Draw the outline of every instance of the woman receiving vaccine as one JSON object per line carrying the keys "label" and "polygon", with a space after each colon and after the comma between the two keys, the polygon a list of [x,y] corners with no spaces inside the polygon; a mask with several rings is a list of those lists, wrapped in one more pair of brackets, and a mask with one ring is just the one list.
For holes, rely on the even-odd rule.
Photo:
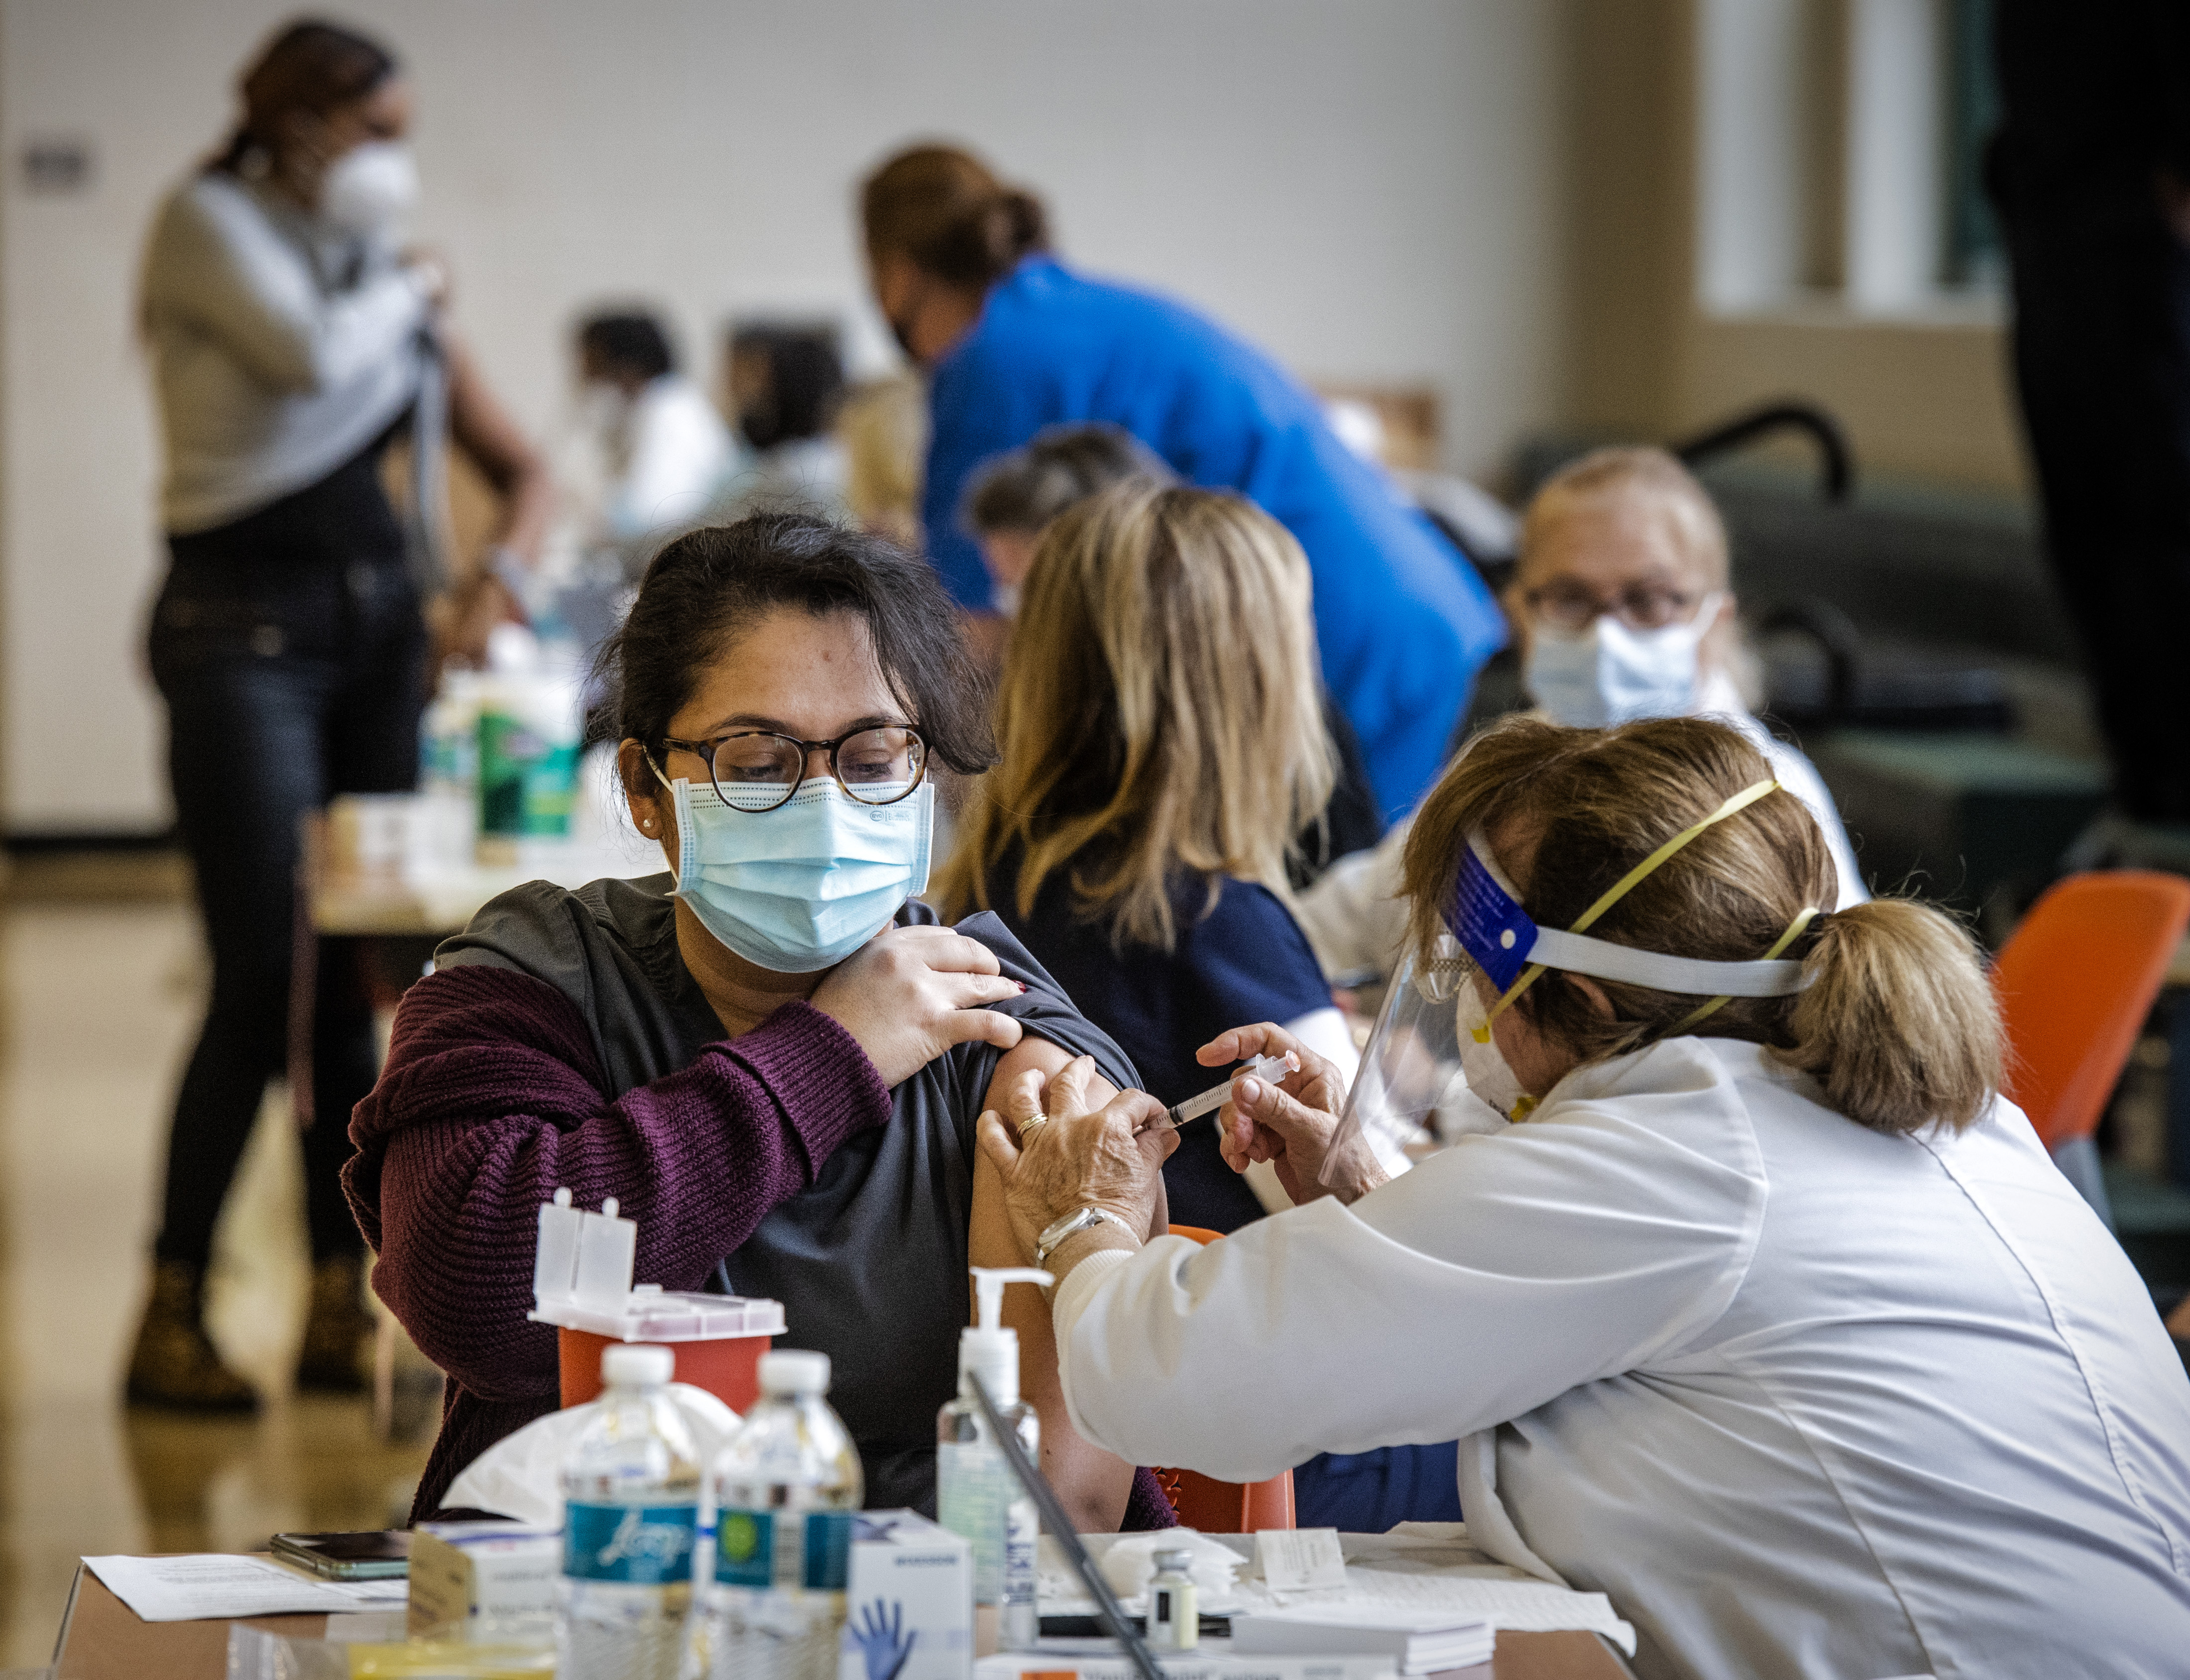
{"label": "woman receiving vaccine", "polygon": [[[392,56],[374,41],[326,24],[301,21],[279,31],[241,78],[242,118],[226,147],[170,194],[155,219],[142,274],[142,316],[166,448],[162,514],[171,565],[152,616],[149,662],[169,714],[168,762],[179,836],[190,857],[213,970],[206,1019],[176,1099],[150,1297],[128,1369],[133,1401],[190,1409],[248,1410],[256,1396],[207,1338],[201,1306],[213,1228],[269,1081],[286,1069],[299,819],[336,793],[406,791],[416,779],[418,719],[430,685],[426,599],[436,582],[426,519],[402,523],[382,485],[382,457],[395,434],[412,433],[416,484],[437,481],[443,390],[450,436],[502,495],[502,570],[532,557],[552,502],[544,468],[437,322],[447,282],[436,262],[399,254],[394,236],[417,191],[406,143],[411,97]],[[375,1052],[370,1007],[355,947],[330,940],[321,949],[313,1039],[312,1121],[302,1137],[314,1279],[298,1382],[337,1391],[360,1387],[362,1244],[338,1184],[350,1109],[372,1082]],[[455,647],[477,647],[511,603],[484,570],[447,604]]]}
{"label": "woman receiving vaccine", "polygon": [[[558,1405],[556,1334],[529,1321],[539,1206],[565,1187],[585,1208],[613,1196],[638,1226],[637,1278],[672,1290],[707,1288],[783,1302],[790,1344],[831,1356],[831,1399],[860,1445],[871,1504],[934,1507],[934,1415],[956,1392],[955,1346],[969,1310],[967,1266],[1017,1264],[993,1169],[977,1164],[976,1119],[1013,1079],[1035,1072],[1100,1097],[1135,1082],[1132,1066],[992,916],[945,928],[916,897],[928,883],[935,767],[978,773],[993,757],[955,613],[930,567],[884,542],[807,516],[768,515],[685,534],[656,556],[604,666],[623,791],[638,833],[661,847],[665,874],[567,890],[536,882],[490,903],[404,998],[382,1081],[356,1114],[350,1194],[380,1257],[373,1284],[453,1388],[416,1509],[429,1515],[456,1473],[489,1444]],[[1008,1293],[1004,1317],[1020,1334],[1023,1394],[1041,1413],[1043,1461],[1083,1530],[1171,1524],[1154,1478],[1081,1443],[1062,1407],[1046,1314],[1030,1289]]]}

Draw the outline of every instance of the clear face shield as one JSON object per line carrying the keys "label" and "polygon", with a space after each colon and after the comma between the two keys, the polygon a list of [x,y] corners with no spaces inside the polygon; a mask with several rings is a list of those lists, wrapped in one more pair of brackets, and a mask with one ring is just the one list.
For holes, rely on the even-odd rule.
{"label": "clear face shield", "polygon": [[1703,831],[1778,787],[1767,780],[1729,799],[1709,817],[1672,837],[1620,879],[1566,930],[1538,927],[1480,833],[1471,834],[1443,920],[1445,927],[1427,962],[1410,951],[1392,979],[1320,1174],[1322,1183],[1342,1194],[1376,1177],[1365,1170],[1372,1160],[1388,1176],[1403,1172],[1423,1154],[1527,1118],[1537,1098],[1522,1087],[1497,1046],[1494,1022],[1548,968],[1704,999],[1672,1031],[1686,1032],[1733,996],[1784,996],[1801,988],[1801,963],[1781,956],[1818,912],[1805,908],[1759,961],[1732,962],[1691,959],[1608,942],[1584,934],[1620,897]]}
{"label": "clear face shield", "polygon": [[1404,957],[1390,980],[1325,1164],[1321,1181],[1335,1189],[1360,1183],[1370,1159],[1389,1177],[1405,1171],[1423,1154],[1448,1146],[1466,1134],[1495,1131],[1507,1122],[1502,1115],[1472,1088],[1468,1076],[1473,1030],[1488,1016],[1475,967],[1449,934],[1440,938],[1427,964],[1411,952]]}

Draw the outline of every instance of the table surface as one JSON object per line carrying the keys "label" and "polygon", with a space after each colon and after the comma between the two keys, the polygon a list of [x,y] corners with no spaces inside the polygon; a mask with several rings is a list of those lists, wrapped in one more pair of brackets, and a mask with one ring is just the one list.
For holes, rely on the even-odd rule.
{"label": "table surface", "polygon": [[308,850],[304,882],[311,928],[318,934],[382,937],[447,935],[462,930],[481,906],[502,893],[531,881],[544,880],[570,889],[604,877],[634,878],[661,873],[664,867],[658,850],[644,857],[620,848],[574,848],[539,855],[523,866],[473,866],[425,871],[391,870],[367,872],[323,866]]}
{"label": "table surface", "polygon": [[[61,1626],[55,1657],[54,1680],[224,1680],[229,1621],[145,1623],[81,1564]],[[1626,1667],[1594,1633],[1572,1632],[1501,1633],[1491,1663],[1453,1673],[1475,1680],[1625,1680]],[[317,1615],[250,1618],[246,1625],[293,1637],[318,1638],[323,1634],[326,1619]]]}

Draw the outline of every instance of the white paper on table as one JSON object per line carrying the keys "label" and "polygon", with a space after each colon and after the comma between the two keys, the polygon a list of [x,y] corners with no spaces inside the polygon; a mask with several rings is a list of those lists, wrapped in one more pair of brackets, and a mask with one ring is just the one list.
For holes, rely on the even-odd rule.
{"label": "white paper on table", "polygon": [[172,1557],[88,1556],[81,1561],[142,1620],[151,1623],[287,1614],[339,1614],[407,1603],[407,1581],[393,1579],[346,1583],[319,1581],[290,1569],[263,1555],[194,1554]]}
{"label": "white paper on table", "polygon": [[1343,1587],[1347,1581],[1346,1567],[1337,1530],[1334,1527],[1258,1531],[1256,1535],[1256,1558],[1261,1580],[1272,1592]]}

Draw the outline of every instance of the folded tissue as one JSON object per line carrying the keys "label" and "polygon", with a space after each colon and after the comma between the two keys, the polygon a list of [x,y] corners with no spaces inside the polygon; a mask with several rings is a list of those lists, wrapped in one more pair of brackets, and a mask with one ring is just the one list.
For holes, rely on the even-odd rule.
{"label": "folded tissue", "polygon": [[[486,1511],[553,1530],[562,1528],[564,1502],[559,1483],[559,1468],[578,1433],[598,1414],[604,1401],[597,1400],[548,1414],[493,1444],[457,1475],[442,1498],[443,1508]],[[703,1467],[710,1463],[739,1425],[738,1415],[715,1394],[691,1384],[671,1383],[667,1391],[689,1427]]]}

